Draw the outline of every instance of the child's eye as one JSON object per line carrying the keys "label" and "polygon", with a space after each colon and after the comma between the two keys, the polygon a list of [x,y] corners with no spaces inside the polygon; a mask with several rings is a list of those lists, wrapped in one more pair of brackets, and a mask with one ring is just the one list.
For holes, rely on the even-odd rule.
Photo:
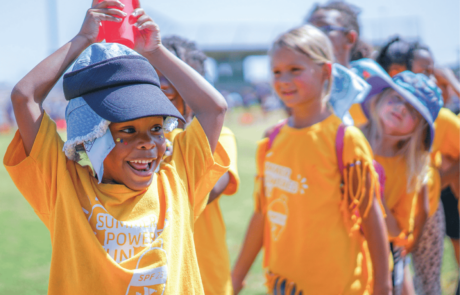
{"label": "child's eye", "polygon": [[275,75],[275,76],[280,74],[280,71],[273,71],[273,75]]}
{"label": "child's eye", "polygon": [[129,128],[125,128],[121,130],[120,131],[124,133],[134,133],[136,130],[132,127],[127,127]]}
{"label": "child's eye", "polygon": [[153,132],[160,132],[162,130],[162,126],[161,125],[157,125],[155,126],[150,130]]}
{"label": "child's eye", "polygon": [[292,68],[291,71],[292,72],[296,74],[300,73],[302,69],[298,68]]}

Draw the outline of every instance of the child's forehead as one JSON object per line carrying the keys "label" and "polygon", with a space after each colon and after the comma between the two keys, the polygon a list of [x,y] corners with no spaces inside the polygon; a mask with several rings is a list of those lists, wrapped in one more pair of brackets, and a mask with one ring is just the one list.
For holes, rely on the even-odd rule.
{"label": "child's forehead", "polygon": [[341,12],[337,10],[333,9],[326,9],[320,8],[312,14],[309,20],[309,22],[316,26],[337,25],[342,25],[341,20]]}
{"label": "child's forehead", "polygon": [[144,117],[129,121],[121,122],[113,122],[109,125],[143,125],[155,123],[157,124],[159,123],[163,123],[164,119],[164,117],[162,116],[151,116],[147,117]]}

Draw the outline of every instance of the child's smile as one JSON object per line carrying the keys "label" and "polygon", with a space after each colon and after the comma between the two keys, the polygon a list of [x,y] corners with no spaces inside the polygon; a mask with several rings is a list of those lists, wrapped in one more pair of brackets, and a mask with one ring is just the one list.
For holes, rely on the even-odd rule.
{"label": "child's smile", "polygon": [[307,103],[321,96],[323,89],[325,78],[322,72],[322,65],[317,64],[304,54],[286,47],[281,47],[274,50],[271,62],[273,77],[273,87],[283,102],[289,107],[294,107],[295,105]]}
{"label": "child's smile", "polygon": [[142,177],[143,176],[149,176],[154,173],[153,172],[153,162],[157,159],[140,159],[136,160],[131,160],[127,162],[133,170],[135,174],[136,174]]}
{"label": "child's smile", "polygon": [[123,184],[133,190],[142,190],[148,187],[152,181],[154,172],[160,163],[165,151],[166,147],[163,130],[163,117],[156,116],[154,117],[147,117],[127,122],[117,123],[111,123],[109,127],[116,145],[104,161],[104,171],[103,182],[108,183],[116,183]]}
{"label": "child's smile", "polygon": [[385,132],[390,135],[406,135],[412,133],[420,120],[418,112],[395,91],[393,89],[385,91],[382,95],[381,100],[382,107],[378,110],[380,119],[382,121]]}

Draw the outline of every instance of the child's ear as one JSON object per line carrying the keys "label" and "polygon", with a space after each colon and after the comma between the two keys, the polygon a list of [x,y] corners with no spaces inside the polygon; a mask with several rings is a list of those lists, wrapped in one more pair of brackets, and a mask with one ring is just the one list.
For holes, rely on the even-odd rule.
{"label": "child's ear", "polygon": [[353,48],[357,42],[358,40],[358,33],[354,30],[350,30],[346,35],[350,48]]}
{"label": "child's ear", "polygon": [[330,80],[332,73],[332,63],[330,62],[323,64],[323,79],[326,80]]}

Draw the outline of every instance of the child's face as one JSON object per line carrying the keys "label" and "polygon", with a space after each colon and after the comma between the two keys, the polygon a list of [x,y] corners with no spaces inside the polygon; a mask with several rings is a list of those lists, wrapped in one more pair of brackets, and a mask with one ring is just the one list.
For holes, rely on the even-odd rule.
{"label": "child's face", "polygon": [[392,77],[408,69],[407,68],[405,65],[395,64],[391,64],[388,68],[388,74]]}
{"label": "child's face", "polygon": [[157,70],[157,74],[158,74],[162,91],[178,110],[181,114],[184,114],[184,102],[180,95],[176,89],[172,84],[161,72]]}
{"label": "child's face", "polygon": [[378,116],[382,124],[385,133],[389,135],[407,135],[413,132],[420,121],[421,120],[420,115],[417,110],[413,108],[410,104],[405,101],[403,97],[394,90],[392,89],[384,92],[382,95],[379,109],[377,111]]}
{"label": "child's face", "polygon": [[429,51],[420,49],[421,50],[417,50],[414,54],[414,59],[412,63],[412,72],[417,73],[421,73],[427,76],[427,77],[431,77],[433,75],[434,69],[434,62],[430,52]]}
{"label": "child's face", "polygon": [[116,145],[104,161],[104,169],[103,182],[123,184],[133,190],[144,190],[151,184],[155,170],[160,163],[165,151],[166,147],[163,130],[163,117],[156,116],[154,117],[147,117],[121,123],[111,123],[109,127]]}
{"label": "child's face", "polygon": [[273,87],[276,92],[286,106],[290,108],[317,100],[321,99],[324,83],[329,78],[329,74],[326,69],[327,65],[320,65],[315,63],[306,55],[286,47],[279,47],[272,52],[271,60]]}
{"label": "child's face", "polygon": [[340,20],[341,18],[341,13],[337,10],[329,10],[319,9],[313,14],[309,20],[312,25],[322,30],[329,38],[333,46],[335,56],[338,56],[342,52],[350,50],[354,43],[355,42],[350,41],[347,30],[343,26]]}

